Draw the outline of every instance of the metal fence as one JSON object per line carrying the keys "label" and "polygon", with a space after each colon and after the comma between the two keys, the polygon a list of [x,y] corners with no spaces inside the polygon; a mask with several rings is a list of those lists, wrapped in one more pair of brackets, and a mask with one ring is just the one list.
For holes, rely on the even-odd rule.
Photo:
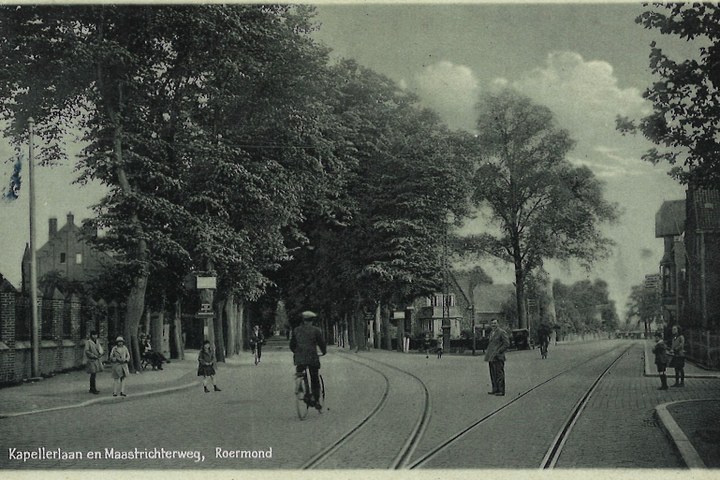
{"label": "metal fence", "polygon": [[712,369],[720,369],[720,334],[713,334],[708,331],[695,331],[689,330],[684,333],[685,341],[686,356],[690,359],[703,366]]}

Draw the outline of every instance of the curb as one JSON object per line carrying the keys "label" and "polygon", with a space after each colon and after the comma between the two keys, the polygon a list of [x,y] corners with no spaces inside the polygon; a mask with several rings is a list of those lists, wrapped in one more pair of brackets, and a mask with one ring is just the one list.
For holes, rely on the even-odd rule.
{"label": "curb", "polygon": [[[120,398],[110,396],[112,397],[105,397],[92,399],[75,404],[52,407],[22,412],[4,413],[0,412],[0,419],[14,417],[24,416],[34,414],[84,407],[95,404],[125,401]],[[131,398],[148,396],[176,391],[198,386],[197,382],[186,384],[174,387],[170,387],[133,394]]]}
{"label": "curb", "polygon": [[681,429],[670,413],[667,408],[669,405],[694,401],[703,401],[701,400],[684,400],[680,401],[670,402],[659,405],[655,408],[656,413],[662,422],[664,429],[675,445],[687,467],[691,469],[707,469],[707,467],[685,434]]}

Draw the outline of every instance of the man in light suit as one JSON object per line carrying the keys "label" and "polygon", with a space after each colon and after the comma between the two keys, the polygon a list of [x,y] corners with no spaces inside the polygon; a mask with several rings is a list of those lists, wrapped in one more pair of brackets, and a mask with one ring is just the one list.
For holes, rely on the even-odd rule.
{"label": "man in light suit", "polygon": [[488,394],[503,396],[505,395],[505,375],[504,371],[505,355],[505,351],[510,347],[510,340],[507,332],[498,326],[498,319],[492,319],[490,323],[492,329],[485,355],[485,361],[489,363],[489,367],[492,389]]}

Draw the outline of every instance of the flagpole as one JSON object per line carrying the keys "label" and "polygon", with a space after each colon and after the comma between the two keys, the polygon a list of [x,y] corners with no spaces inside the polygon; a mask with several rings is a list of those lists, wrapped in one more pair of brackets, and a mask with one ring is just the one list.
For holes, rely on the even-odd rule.
{"label": "flagpole", "polygon": [[28,176],[29,212],[29,227],[30,237],[29,241],[30,259],[30,305],[32,320],[31,340],[32,342],[32,367],[31,371],[32,377],[40,377],[39,356],[39,324],[37,302],[37,270],[35,240],[35,201],[34,178],[34,159],[33,150],[34,120],[31,116],[28,120],[29,144]]}

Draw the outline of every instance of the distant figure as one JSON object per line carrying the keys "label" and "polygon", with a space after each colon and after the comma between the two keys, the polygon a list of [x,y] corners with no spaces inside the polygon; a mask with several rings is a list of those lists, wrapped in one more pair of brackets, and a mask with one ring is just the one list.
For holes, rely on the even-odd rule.
{"label": "distant figure", "polygon": [[505,355],[505,351],[510,347],[510,341],[507,332],[499,327],[497,319],[492,319],[490,323],[492,330],[485,355],[485,361],[488,362],[492,387],[492,391],[487,393],[500,396],[505,396],[505,375],[504,371]]}
{"label": "distant figure", "polygon": [[255,365],[257,366],[261,360],[262,346],[265,342],[264,334],[260,331],[259,325],[254,325],[253,330],[250,336],[249,342],[253,352],[254,356]]}
{"label": "distant figure", "polygon": [[117,396],[119,391],[119,395],[123,397],[127,396],[125,393],[125,380],[129,375],[129,369],[128,365],[130,360],[130,354],[125,344],[124,339],[121,335],[116,338],[116,345],[113,347],[109,356],[109,360],[112,365],[112,376],[114,380],[113,396]]}
{"label": "distant figure", "polygon": [[209,378],[213,386],[214,391],[222,391],[216,385],[214,377],[216,373],[214,368],[216,363],[216,358],[214,350],[211,347],[210,341],[206,340],[203,343],[202,348],[198,356],[198,369],[197,376],[202,376],[203,380],[202,382],[205,394],[210,392],[207,383]]}
{"label": "distant figure", "polygon": [[90,379],[89,392],[93,394],[100,394],[96,387],[96,374],[104,369],[101,358],[104,352],[101,345],[98,340],[98,335],[97,331],[91,331],[90,337],[86,342],[84,351],[84,355],[87,362],[86,366],[86,370],[90,375]]}
{"label": "distant figure", "polygon": [[663,339],[663,335],[661,331],[657,331],[655,334],[656,343],[651,351],[655,356],[655,362],[661,381],[661,387],[657,388],[660,390],[666,390],[668,389],[666,373],[666,366],[668,362],[667,346]]}
{"label": "distant figure", "polygon": [[541,359],[546,359],[548,354],[548,349],[550,342],[550,332],[548,327],[543,324],[538,328],[538,342],[540,346]]}
{"label": "distant figure", "polygon": [[443,352],[444,344],[443,346],[444,341],[443,336],[444,335],[440,334],[437,339],[437,347],[436,345],[437,353],[437,359],[441,359]]}
{"label": "distant figure", "polygon": [[681,333],[680,327],[675,324],[672,328],[672,342],[671,346],[672,354],[672,358],[669,366],[675,369],[675,382],[672,387],[684,387],[684,380],[685,376],[684,372],[685,358],[685,354],[684,345],[685,341],[684,337]]}

